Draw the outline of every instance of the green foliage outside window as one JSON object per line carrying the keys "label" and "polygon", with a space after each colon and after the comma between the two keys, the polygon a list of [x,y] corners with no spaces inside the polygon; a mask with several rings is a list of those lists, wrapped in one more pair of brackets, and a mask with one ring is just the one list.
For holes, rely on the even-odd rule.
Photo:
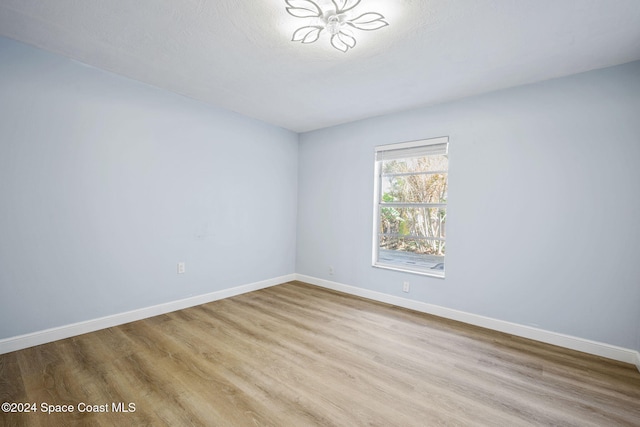
{"label": "green foliage outside window", "polygon": [[[445,245],[448,160],[446,156],[424,156],[426,157],[387,161],[383,162],[382,177],[383,181],[381,201],[382,201],[380,226],[381,230],[381,248],[433,255],[444,255]],[[399,205],[385,207],[384,203],[414,204],[406,207]],[[415,206],[420,204],[435,205],[437,206]]]}

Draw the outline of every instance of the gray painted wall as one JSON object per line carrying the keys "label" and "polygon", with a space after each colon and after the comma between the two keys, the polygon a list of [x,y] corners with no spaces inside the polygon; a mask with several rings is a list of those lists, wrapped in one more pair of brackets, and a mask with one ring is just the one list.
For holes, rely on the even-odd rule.
{"label": "gray painted wall", "polygon": [[[301,135],[299,154],[299,196],[296,273],[307,275],[499,319],[620,346],[640,349],[640,187],[640,61],[630,64],[479,96],[428,108],[366,120]],[[441,136],[450,136],[450,175],[446,280],[371,268],[373,208],[373,147],[378,145]],[[411,293],[405,295],[401,290],[404,279],[411,282]],[[327,266],[334,266],[335,274],[330,277]]]}
{"label": "gray painted wall", "polygon": [[[297,196],[297,134],[96,69],[0,37],[0,339],[144,307],[294,273]],[[186,275],[176,275],[176,262],[186,261]]]}

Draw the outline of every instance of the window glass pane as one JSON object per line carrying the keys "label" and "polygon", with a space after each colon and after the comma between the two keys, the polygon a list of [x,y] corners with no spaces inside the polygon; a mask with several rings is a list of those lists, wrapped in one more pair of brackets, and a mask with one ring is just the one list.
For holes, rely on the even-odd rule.
{"label": "window glass pane", "polygon": [[380,149],[376,148],[377,176],[377,191],[378,214],[376,226],[377,237],[374,241],[374,265],[439,276],[444,278],[447,203],[448,195],[448,143],[443,143],[441,147],[436,144],[421,145],[405,143],[400,145],[395,150],[393,146],[385,146]]}
{"label": "window glass pane", "polygon": [[403,267],[411,269],[442,271],[445,269],[444,242],[440,242],[443,246],[442,255],[406,251],[395,248],[405,247],[404,248],[415,246],[416,247],[425,242],[418,239],[381,237],[380,248],[378,254],[378,262],[399,267]]}
{"label": "window glass pane", "polygon": [[447,203],[447,173],[426,173],[413,175],[393,175],[383,176],[381,182],[381,203],[397,202],[404,203]]}
{"label": "window glass pane", "polygon": [[[445,239],[446,235],[446,208],[406,207],[390,207],[380,206],[380,224],[379,234],[383,235],[411,237],[418,239],[431,238]],[[431,242],[425,242],[426,245],[435,249],[439,247]]]}
{"label": "window glass pane", "polygon": [[395,160],[385,161],[382,162],[382,174],[392,173],[415,172],[423,172],[446,171],[448,170],[448,156],[444,155],[437,155],[433,156],[428,156]]}

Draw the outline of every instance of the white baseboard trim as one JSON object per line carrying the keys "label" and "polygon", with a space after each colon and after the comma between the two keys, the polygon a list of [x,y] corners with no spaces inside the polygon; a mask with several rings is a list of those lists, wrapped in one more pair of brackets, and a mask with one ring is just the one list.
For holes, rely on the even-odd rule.
{"label": "white baseboard trim", "polygon": [[121,313],[90,320],[44,330],[0,340],[0,354],[6,353],[79,335],[155,316],[242,294],[292,281],[296,279],[295,273],[283,276],[200,295]]}
{"label": "white baseboard trim", "polygon": [[382,293],[306,275],[296,274],[297,280],[314,285],[378,301],[453,320],[498,331],[550,344],[636,365],[640,372],[640,355],[637,351],[585,339],[487,317],[431,304]]}

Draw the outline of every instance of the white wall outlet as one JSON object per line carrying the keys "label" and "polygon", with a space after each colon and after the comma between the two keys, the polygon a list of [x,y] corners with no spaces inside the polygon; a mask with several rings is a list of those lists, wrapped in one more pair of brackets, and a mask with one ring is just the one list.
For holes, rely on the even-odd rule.
{"label": "white wall outlet", "polygon": [[333,266],[329,266],[328,269],[329,275],[333,276],[334,274],[334,270]]}
{"label": "white wall outlet", "polygon": [[179,262],[177,265],[177,273],[180,274],[184,274],[185,272],[185,262]]}
{"label": "white wall outlet", "polygon": [[404,292],[408,293],[410,290],[410,285],[408,281],[404,281],[403,284],[403,292]]}

